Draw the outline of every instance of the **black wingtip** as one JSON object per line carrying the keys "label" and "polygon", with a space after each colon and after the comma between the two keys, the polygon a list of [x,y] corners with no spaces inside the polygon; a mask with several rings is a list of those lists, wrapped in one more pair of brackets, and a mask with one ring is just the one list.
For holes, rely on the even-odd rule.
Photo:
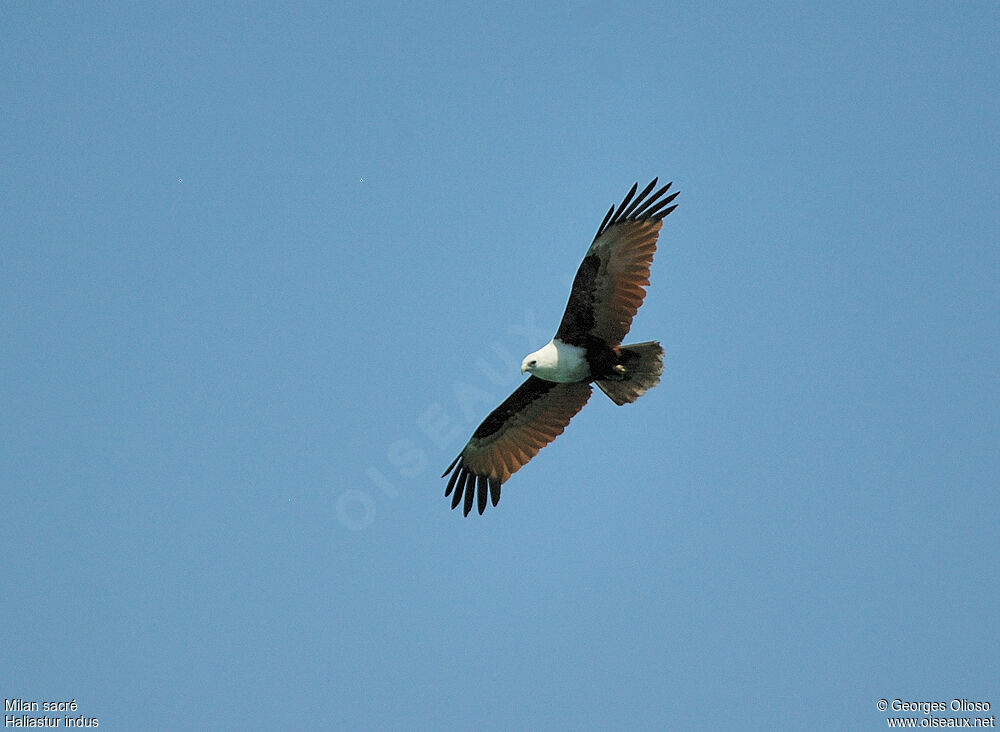
{"label": "black wingtip", "polygon": [[477,508],[480,515],[484,513],[487,503],[488,486],[487,485],[487,477],[483,475],[479,475],[477,479]]}
{"label": "black wingtip", "polygon": [[[658,210],[665,202],[659,198],[670,189],[672,182],[668,182],[645,200],[642,205],[635,209],[631,215],[631,220],[648,219],[658,220],[663,217],[656,214]],[[672,200],[677,194],[677,191],[668,198],[666,202]]]}
{"label": "black wingtip", "polygon": [[659,180],[655,176],[637,196],[638,182],[633,185],[618,207],[612,206],[599,227],[595,238],[600,236],[609,228],[623,221],[660,220],[673,209],[663,209],[677,196],[676,192],[665,199],[660,198],[671,186],[673,182],[669,182],[650,195]]}
{"label": "black wingtip", "polygon": [[462,457],[461,452],[443,473],[441,476],[442,478],[449,474],[455,467],[456,465]]}
{"label": "black wingtip", "polygon": [[613,217],[614,221],[620,218],[622,212],[628,205],[638,189],[638,183],[636,182],[622,201]]}
{"label": "black wingtip", "polygon": [[606,228],[614,213],[615,208],[612,204],[597,231],[596,236],[600,236]]}
{"label": "black wingtip", "polygon": [[455,509],[462,504],[464,516],[469,516],[474,506],[481,516],[490,502],[496,507],[500,499],[502,481],[489,475],[480,475],[473,472],[464,465],[460,455],[449,467],[445,474],[451,473],[446,486],[445,497],[451,496],[451,508]]}
{"label": "black wingtip", "polygon": [[654,187],[658,179],[654,178],[643,190],[636,198],[628,208],[623,212],[622,219],[626,219],[630,218],[635,210]]}
{"label": "black wingtip", "polygon": [[476,475],[470,472],[466,478],[464,489],[465,491],[463,511],[463,516],[468,516],[472,508],[475,496],[475,487]]}
{"label": "black wingtip", "polygon": [[458,470],[455,470],[450,477],[446,487],[445,496],[446,498],[450,495],[456,484],[457,479],[462,471]]}

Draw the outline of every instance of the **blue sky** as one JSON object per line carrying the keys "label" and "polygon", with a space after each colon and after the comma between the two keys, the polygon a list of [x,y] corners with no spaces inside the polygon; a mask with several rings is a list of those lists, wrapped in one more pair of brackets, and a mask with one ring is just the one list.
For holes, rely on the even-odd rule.
{"label": "blue sky", "polygon": [[[834,3],[443,5],[391,4],[5,3],[0,10],[3,174],[0,178],[0,479],[3,485],[4,600],[0,614],[0,696],[42,701],[72,699],[104,728],[345,728],[447,729],[776,728],[874,729],[886,724],[877,699],[1000,701],[1000,606],[997,535],[1000,413],[1000,62],[996,3]],[[450,510],[440,475],[480,420],[519,383],[518,362],[553,334],[574,272],[608,206],[654,176],[674,181],[680,206],[665,222],[648,295],[629,339],[662,341],[668,362],[661,385],[627,408],[596,394],[563,435],[506,484],[501,504],[481,518]]]}

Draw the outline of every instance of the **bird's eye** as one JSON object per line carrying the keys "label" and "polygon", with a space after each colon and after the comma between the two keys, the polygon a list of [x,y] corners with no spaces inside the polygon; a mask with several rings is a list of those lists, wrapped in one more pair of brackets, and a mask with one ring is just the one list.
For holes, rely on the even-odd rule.
{"label": "bird's eye", "polygon": [[529,367],[535,367],[537,363],[535,360],[531,360],[533,361],[529,362]]}

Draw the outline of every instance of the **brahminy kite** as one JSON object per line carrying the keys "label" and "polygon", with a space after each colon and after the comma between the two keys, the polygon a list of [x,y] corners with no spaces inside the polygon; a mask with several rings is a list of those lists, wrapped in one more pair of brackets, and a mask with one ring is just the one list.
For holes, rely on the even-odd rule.
{"label": "brahminy kite", "polygon": [[643,300],[662,220],[677,207],[671,204],[678,192],[666,196],[670,182],[651,194],[657,182],[655,178],[637,196],[635,183],[618,207],[611,206],[574,278],[565,313],[552,341],[523,359],[520,372],[532,375],[482,422],[464,448],[441,477],[450,475],[444,496],[452,496],[452,509],[464,502],[464,515],[468,515],[475,502],[481,515],[489,498],[496,507],[503,483],[559,435],[589,399],[592,381],[617,405],[631,403],[659,382],[663,367],[663,349],[656,341],[621,345]]}

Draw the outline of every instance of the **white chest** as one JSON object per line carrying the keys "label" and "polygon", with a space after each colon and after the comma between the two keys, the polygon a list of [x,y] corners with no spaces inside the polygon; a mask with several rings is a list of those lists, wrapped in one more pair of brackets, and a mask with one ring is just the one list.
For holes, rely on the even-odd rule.
{"label": "white chest", "polygon": [[582,381],[589,376],[589,366],[587,362],[585,349],[553,339],[552,341],[534,354],[536,358],[536,364],[532,371],[535,376],[550,381],[561,383],[570,383]]}

